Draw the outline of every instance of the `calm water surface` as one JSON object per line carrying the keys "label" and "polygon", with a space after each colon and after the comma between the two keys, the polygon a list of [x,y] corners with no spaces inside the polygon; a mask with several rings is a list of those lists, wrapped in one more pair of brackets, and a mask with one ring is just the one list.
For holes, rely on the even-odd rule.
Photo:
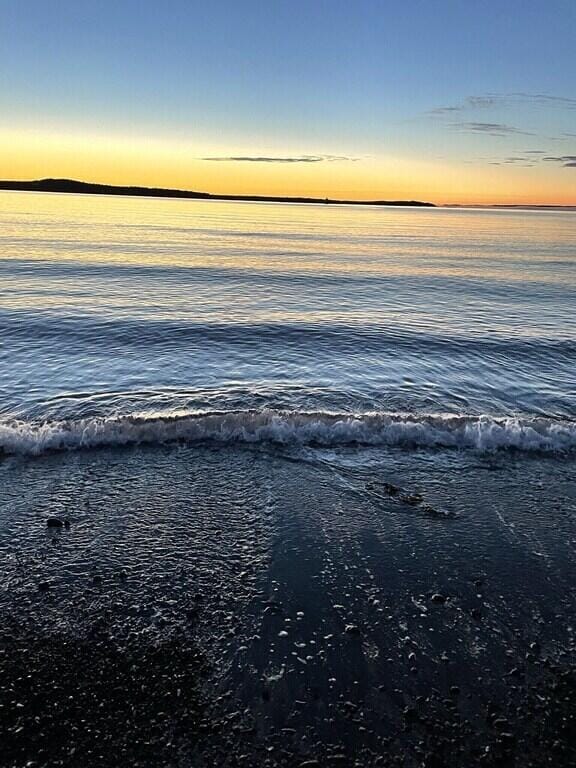
{"label": "calm water surface", "polygon": [[316,206],[58,195],[0,192],[0,447],[6,452],[36,452],[52,447],[173,439],[276,440],[330,444],[347,442],[557,450],[576,448],[576,213]]}

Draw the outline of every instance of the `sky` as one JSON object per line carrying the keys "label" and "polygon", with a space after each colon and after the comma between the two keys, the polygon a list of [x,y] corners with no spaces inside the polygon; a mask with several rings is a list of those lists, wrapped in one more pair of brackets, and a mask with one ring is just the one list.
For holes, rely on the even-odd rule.
{"label": "sky", "polygon": [[0,0],[0,179],[63,177],[103,183],[175,187],[215,193],[325,196],[355,199],[420,199],[442,204],[576,204],[576,0],[402,0],[146,0]]}

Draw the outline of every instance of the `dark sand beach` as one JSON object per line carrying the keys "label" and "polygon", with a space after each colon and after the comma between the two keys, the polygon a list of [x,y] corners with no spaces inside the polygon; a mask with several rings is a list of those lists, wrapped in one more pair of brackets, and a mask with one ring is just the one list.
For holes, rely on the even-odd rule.
{"label": "dark sand beach", "polygon": [[[2,765],[309,766],[572,766],[576,758],[575,556],[576,538],[574,459],[525,455],[345,448],[335,450],[203,445],[55,453],[38,458],[6,457],[0,465],[1,550],[0,711]],[[49,517],[57,517],[68,526],[47,526]]]}

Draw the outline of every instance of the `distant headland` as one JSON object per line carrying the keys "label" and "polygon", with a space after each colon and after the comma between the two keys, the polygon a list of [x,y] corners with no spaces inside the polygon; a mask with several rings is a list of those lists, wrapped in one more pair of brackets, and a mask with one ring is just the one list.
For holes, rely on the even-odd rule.
{"label": "distant headland", "polygon": [[374,200],[366,201],[305,197],[217,194],[175,189],[99,184],[67,179],[46,178],[38,180],[26,181],[10,181],[0,180],[0,190],[44,192],[76,194],[89,194],[181,198],[200,200],[219,200],[259,202],[304,203],[314,203],[336,205],[408,206],[423,207],[436,207],[434,203],[411,200]]}

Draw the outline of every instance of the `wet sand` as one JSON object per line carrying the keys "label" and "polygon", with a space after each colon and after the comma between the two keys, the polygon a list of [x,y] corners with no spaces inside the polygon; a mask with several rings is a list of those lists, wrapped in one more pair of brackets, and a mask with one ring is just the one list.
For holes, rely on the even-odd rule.
{"label": "wet sand", "polygon": [[[366,449],[283,451],[263,447],[169,447],[59,453],[38,458],[5,458],[0,464],[0,765],[285,766],[572,766],[576,760],[576,659],[574,634],[576,566],[576,491],[574,458],[525,456],[509,452],[488,457],[471,453]],[[69,523],[69,527],[48,527],[50,517]]]}

